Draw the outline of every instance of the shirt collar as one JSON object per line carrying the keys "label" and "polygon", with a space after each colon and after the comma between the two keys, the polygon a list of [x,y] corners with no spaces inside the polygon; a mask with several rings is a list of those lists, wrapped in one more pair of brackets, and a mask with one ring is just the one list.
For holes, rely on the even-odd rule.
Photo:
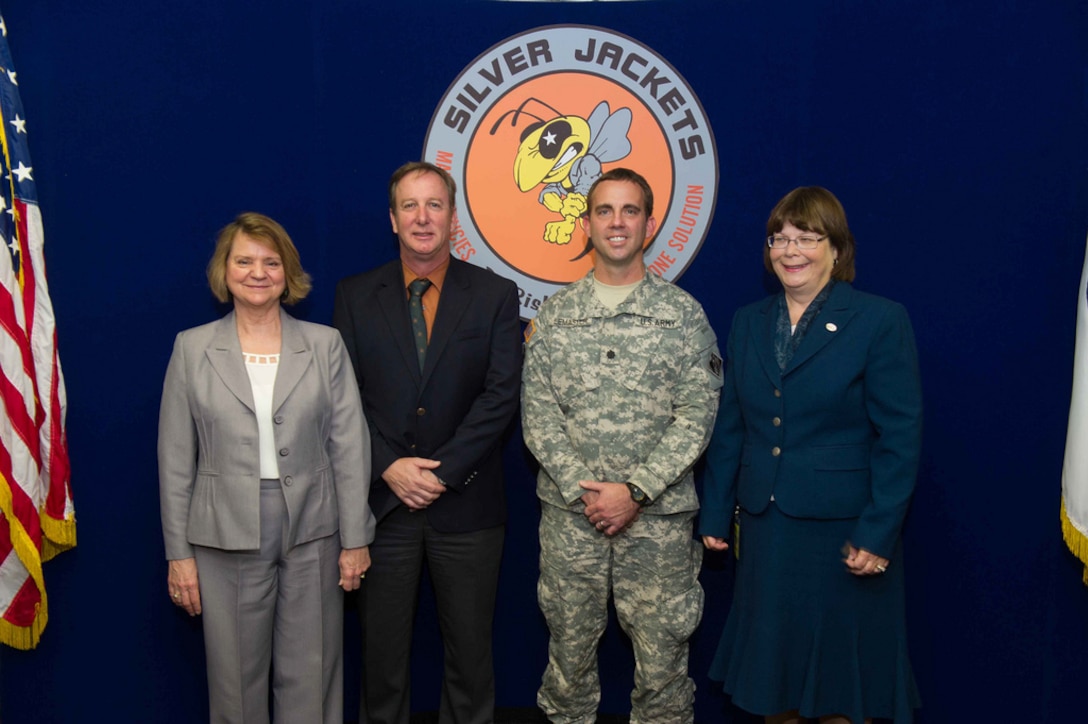
{"label": "shirt collar", "polygon": [[[440,294],[449,265],[449,257],[441,265],[425,276],[431,282],[433,286]],[[416,279],[422,277],[402,260],[402,275],[405,288],[407,290],[409,284]]]}

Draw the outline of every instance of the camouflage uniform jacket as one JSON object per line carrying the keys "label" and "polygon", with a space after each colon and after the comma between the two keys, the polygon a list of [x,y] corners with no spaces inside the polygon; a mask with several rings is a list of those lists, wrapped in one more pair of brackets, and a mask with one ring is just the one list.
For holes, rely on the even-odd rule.
{"label": "camouflage uniform jacket", "polygon": [[597,301],[591,273],[552,296],[541,308],[527,336],[522,395],[523,432],[526,443],[540,464],[537,491],[542,502],[580,511],[581,480],[635,483],[655,502],[644,511],[649,514],[668,514],[699,509],[691,468],[708,443],[716,414],[722,377],[716,338],[699,303],[685,291],[651,273],[614,311]]}

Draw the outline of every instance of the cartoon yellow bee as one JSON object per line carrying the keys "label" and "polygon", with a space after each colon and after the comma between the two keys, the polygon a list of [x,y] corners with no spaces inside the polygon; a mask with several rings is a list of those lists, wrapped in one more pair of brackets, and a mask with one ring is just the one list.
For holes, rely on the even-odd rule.
{"label": "cartoon yellow bee", "polygon": [[[549,105],[535,98],[529,98],[518,107],[503,114],[491,128],[490,135],[494,135],[506,118],[512,115],[511,126],[515,128],[522,114],[536,120],[523,130],[513,166],[515,182],[524,194],[544,183],[538,201],[550,211],[560,215],[563,219],[546,223],[543,237],[546,242],[562,245],[571,242],[579,218],[587,211],[586,195],[591,185],[602,174],[602,164],[623,159],[632,151],[627,134],[632,124],[633,114],[629,108],[621,108],[611,114],[608,102],[601,101],[586,120],[576,115],[563,115]],[[554,116],[548,121],[524,108],[531,102],[547,108]]]}

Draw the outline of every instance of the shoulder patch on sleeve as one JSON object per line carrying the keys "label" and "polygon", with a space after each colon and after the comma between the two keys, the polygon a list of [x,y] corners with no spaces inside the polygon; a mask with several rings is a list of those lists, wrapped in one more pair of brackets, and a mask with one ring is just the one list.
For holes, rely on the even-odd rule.
{"label": "shoulder patch on sleeve", "polygon": [[716,353],[712,353],[709,358],[708,367],[709,372],[717,378],[721,378],[722,374],[723,361],[720,355]]}
{"label": "shoulder patch on sleeve", "polygon": [[536,330],[535,319],[529,321],[524,330],[524,340],[527,344],[531,338]]}

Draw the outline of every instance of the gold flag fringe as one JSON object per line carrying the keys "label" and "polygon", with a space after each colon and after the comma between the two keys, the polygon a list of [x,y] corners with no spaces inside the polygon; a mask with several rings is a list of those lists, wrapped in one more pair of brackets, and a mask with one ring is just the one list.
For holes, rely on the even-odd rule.
{"label": "gold flag fringe", "polygon": [[0,618],[0,642],[19,650],[30,650],[36,647],[48,622],[47,601],[43,592],[42,600],[37,606],[36,614],[33,621],[29,627],[16,626],[5,620]]}
{"label": "gold flag fringe", "polygon": [[[6,620],[0,618],[0,643],[22,650],[28,650],[36,647],[48,621],[48,605],[42,569],[42,552],[14,513],[10,482],[0,473],[0,515],[4,516],[8,523],[12,548],[39,592],[40,601],[36,604],[33,621],[27,627],[17,626]],[[74,545],[74,516],[70,534]]]}
{"label": "gold flag fringe", "polygon": [[0,475],[0,506],[8,520],[11,536],[12,547],[33,581],[40,595],[40,600],[36,605],[33,620],[28,627],[17,626],[6,620],[0,618],[0,642],[20,650],[29,650],[36,647],[48,621],[48,604],[41,565],[40,552],[17,519],[9,511],[11,507],[10,490],[6,488],[7,481]]}
{"label": "gold flag fringe", "polygon": [[1069,549],[1085,566],[1083,577],[1083,582],[1088,586],[1088,535],[1077,529],[1069,518],[1066,509],[1063,495],[1060,513],[1063,537]]}
{"label": "gold flag fringe", "polygon": [[43,536],[42,545],[42,561],[47,562],[58,554],[75,547],[77,542],[76,529],[76,522],[74,513],[69,514],[64,520],[55,519],[47,515],[42,509],[40,516]]}

